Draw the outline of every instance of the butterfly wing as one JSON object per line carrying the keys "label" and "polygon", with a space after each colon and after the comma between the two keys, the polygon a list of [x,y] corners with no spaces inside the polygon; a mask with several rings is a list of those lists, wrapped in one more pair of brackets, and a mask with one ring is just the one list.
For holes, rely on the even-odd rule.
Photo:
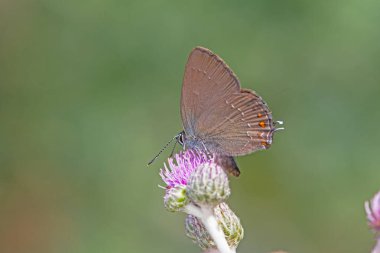
{"label": "butterfly wing", "polygon": [[190,54],[188,61],[186,65],[181,98],[181,114],[185,133],[190,142],[196,145],[205,147],[208,151],[225,155],[234,156],[242,155],[251,153],[257,150],[269,148],[271,144],[274,128],[270,110],[262,99],[252,91],[247,89],[241,89],[238,79],[233,72],[222,59],[207,49],[200,47],[196,47]]}

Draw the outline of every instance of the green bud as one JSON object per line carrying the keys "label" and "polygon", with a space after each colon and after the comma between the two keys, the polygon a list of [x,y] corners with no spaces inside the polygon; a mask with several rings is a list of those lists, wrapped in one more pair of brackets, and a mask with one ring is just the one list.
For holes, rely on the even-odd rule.
{"label": "green bud", "polygon": [[218,205],[214,210],[215,215],[218,222],[225,235],[226,240],[230,247],[232,247],[236,248],[241,240],[243,239],[244,234],[244,230],[240,222],[240,220],[236,215],[229,207],[226,203],[223,202]]}
{"label": "green bud", "polygon": [[192,174],[189,179],[187,186],[187,194],[190,199],[194,202],[198,204],[205,204],[216,205],[221,202],[225,201],[230,195],[230,190],[229,186],[228,177],[224,170],[220,166],[212,162],[210,163],[201,164]]}
{"label": "green bud", "polygon": [[186,193],[186,187],[181,185],[168,189],[164,197],[164,201],[165,207],[168,211],[173,212],[182,211],[183,208],[187,205],[189,201],[187,196]]}

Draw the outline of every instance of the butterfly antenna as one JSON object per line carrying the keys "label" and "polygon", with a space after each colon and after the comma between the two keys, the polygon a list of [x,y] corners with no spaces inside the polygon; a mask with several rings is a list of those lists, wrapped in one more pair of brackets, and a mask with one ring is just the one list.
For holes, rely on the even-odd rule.
{"label": "butterfly antenna", "polygon": [[[282,121],[275,121],[275,125],[282,125],[285,123]],[[277,129],[276,127],[274,131],[284,130],[286,128],[282,127],[278,127]]]}
{"label": "butterfly antenna", "polygon": [[[148,166],[152,164],[160,155],[170,144],[173,140],[178,138],[178,135],[174,136],[159,152],[148,164]],[[174,148],[173,149],[174,151]]]}
{"label": "butterfly antenna", "polygon": [[176,140],[172,149],[171,154],[170,152],[170,157],[172,157],[176,146],[178,142],[178,136],[176,136]]}

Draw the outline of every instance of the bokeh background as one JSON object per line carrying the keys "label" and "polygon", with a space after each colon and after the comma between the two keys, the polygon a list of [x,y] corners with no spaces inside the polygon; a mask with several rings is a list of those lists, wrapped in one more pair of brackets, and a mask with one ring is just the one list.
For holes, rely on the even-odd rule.
{"label": "bokeh background", "polygon": [[245,237],[237,252],[268,252],[282,248],[292,253],[351,252],[369,252],[373,243],[373,237],[367,226],[362,204],[380,189],[379,125],[380,121],[380,2],[375,0],[293,1],[260,0],[248,1],[166,1],[86,0],[82,1],[34,0],[0,0],[0,253],[14,253],[179,252],[188,253],[201,251],[184,234],[184,215],[169,213],[163,207],[163,191],[157,185],[162,183],[157,173],[171,150],[166,151],[150,168],[145,165],[170,138],[182,129],[179,109],[180,91],[185,62],[191,49],[198,45],[208,47],[225,59],[239,77],[243,87],[254,89],[267,101],[276,119],[285,120],[286,130],[277,134],[272,149],[237,158],[243,174],[239,177],[231,179],[232,195],[228,202],[241,219],[245,229]]}

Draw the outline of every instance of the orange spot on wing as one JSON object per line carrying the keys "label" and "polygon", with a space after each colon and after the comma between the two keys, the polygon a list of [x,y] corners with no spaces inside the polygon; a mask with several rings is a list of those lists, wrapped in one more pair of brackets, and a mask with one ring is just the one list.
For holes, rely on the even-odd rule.
{"label": "orange spot on wing", "polygon": [[264,128],[265,126],[265,122],[264,121],[260,121],[259,123],[260,127]]}
{"label": "orange spot on wing", "polygon": [[264,114],[258,113],[257,116],[259,118],[261,118],[263,115]]}

